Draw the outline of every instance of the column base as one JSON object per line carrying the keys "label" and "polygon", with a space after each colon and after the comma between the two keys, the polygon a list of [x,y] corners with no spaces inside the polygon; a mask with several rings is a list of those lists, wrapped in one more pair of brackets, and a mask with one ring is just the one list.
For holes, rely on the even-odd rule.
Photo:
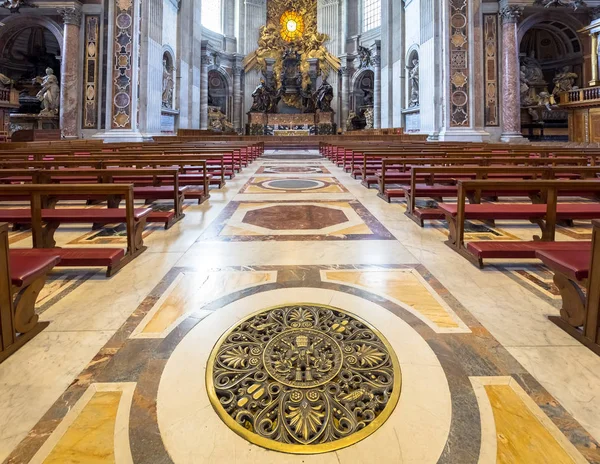
{"label": "column base", "polygon": [[518,133],[505,133],[500,136],[500,141],[504,143],[527,143],[530,141],[529,140],[523,137],[522,134]]}
{"label": "column base", "polygon": [[490,138],[490,134],[484,130],[478,129],[467,128],[461,129],[463,128],[448,129],[444,128],[439,134],[437,140],[442,141],[447,141],[458,142],[462,141],[467,142],[488,142]]}
{"label": "column base", "polygon": [[600,80],[591,80],[593,81],[589,81],[588,85],[589,87],[593,87],[600,86]]}
{"label": "column base", "polygon": [[92,135],[92,138],[97,139],[102,139],[106,143],[136,142],[141,142],[152,141],[152,137],[148,137],[147,135],[142,133],[138,131],[128,130],[122,130],[114,129]]}

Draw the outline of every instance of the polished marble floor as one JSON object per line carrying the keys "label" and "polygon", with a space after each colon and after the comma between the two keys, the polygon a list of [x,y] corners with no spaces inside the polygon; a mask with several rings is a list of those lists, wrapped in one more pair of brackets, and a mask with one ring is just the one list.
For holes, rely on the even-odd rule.
{"label": "polished marble floor", "polygon": [[[144,233],[148,250],[110,280],[101,271],[61,269],[53,273],[37,304],[41,319],[50,321],[48,328],[0,366],[0,459],[12,463],[235,463],[543,463],[600,462],[600,359],[550,322],[546,316],[558,314],[559,299],[548,271],[537,262],[503,262],[478,270],[443,244],[447,230],[441,221],[421,229],[404,216],[403,204],[388,204],[337,167],[308,151],[289,153],[279,150],[266,154],[201,205],[186,203],[186,218],[167,231],[152,225]],[[299,455],[265,449],[228,427],[211,402],[207,370],[214,347],[231,328],[267,308],[309,305],[338,309],[366,323],[385,339],[398,363],[397,403],[375,431],[361,440],[321,454]],[[59,245],[94,246],[125,243],[118,226],[93,232],[73,227],[57,231]],[[499,221],[494,227],[473,222],[466,236],[483,240],[520,240],[538,232],[533,228]],[[565,239],[576,239],[590,233],[587,223],[559,231]],[[243,396],[264,394],[258,383],[239,389],[238,407],[246,405]],[[348,403],[357,416],[375,404],[371,397]],[[28,246],[30,238],[27,232],[13,232],[11,246]],[[345,327],[333,324],[340,334]],[[313,417],[323,417],[316,408]]]}

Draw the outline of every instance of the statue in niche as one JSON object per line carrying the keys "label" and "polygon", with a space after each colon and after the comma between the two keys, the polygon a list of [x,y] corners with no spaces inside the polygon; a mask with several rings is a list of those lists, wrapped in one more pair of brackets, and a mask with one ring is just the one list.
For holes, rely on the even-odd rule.
{"label": "statue in niche", "polygon": [[362,88],[363,92],[363,105],[368,107],[372,107],[374,104],[374,93],[372,89],[368,87]]}
{"label": "statue in niche", "polygon": [[250,112],[254,112],[263,113],[267,111],[269,100],[267,93],[266,85],[264,79],[261,78],[260,82],[252,94],[253,102]]}
{"label": "statue in niche", "polygon": [[577,74],[572,72],[569,66],[564,66],[561,71],[556,74],[553,80],[554,86],[552,93],[555,96],[560,93],[577,89],[575,85],[575,81],[578,77]]}
{"label": "statue in niche", "polygon": [[41,84],[42,88],[37,94],[36,97],[41,103],[42,108],[39,114],[43,116],[54,116],[58,114],[59,108],[60,90],[57,77],[54,75],[54,71],[50,68],[46,68],[46,76],[42,77],[40,76],[34,78],[33,83]]}
{"label": "statue in niche", "polygon": [[521,59],[521,71],[523,72],[528,85],[530,86],[535,85],[547,85],[544,79],[543,72],[541,66],[539,62],[535,57],[533,50],[528,57],[527,55]]}
{"label": "statue in niche", "polygon": [[370,67],[372,64],[371,50],[366,47],[362,46],[359,46],[358,49],[359,61],[360,59],[359,69],[364,69],[362,68]]}
{"label": "statue in niche", "polygon": [[322,112],[332,112],[331,103],[333,99],[333,88],[327,81],[327,79],[324,79],[320,88],[317,93],[317,108]]}
{"label": "statue in niche", "polygon": [[418,107],[420,102],[419,89],[419,59],[412,59],[412,65],[409,69],[409,108]]}
{"label": "statue in niche", "polygon": [[172,69],[169,65],[167,59],[163,59],[163,69],[162,92],[162,108],[173,108],[173,99],[174,83],[172,73]]}
{"label": "statue in niche", "polygon": [[365,122],[366,121],[365,129],[369,130],[374,128],[374,112],[373,108],[369,108],[364,111]]}

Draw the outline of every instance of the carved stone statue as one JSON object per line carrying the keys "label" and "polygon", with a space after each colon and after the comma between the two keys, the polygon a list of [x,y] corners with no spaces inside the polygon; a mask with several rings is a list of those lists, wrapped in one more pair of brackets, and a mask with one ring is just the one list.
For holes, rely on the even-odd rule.
{"label": "carved stone statue", "polygon": [[320,111],[325,112],[332,112],[331,103],[333,99],[333,87],[324,79],[320,88],[317,93],[317,107]]}
{"label": "carved stone statue", "polygon": [[300,93],[302,100],[303,113],[315,113],[315,100],[316,94],[312,90],[312,85],[309,83],[306,88],[306,90],[300,88]]}
{"label": "carved stone statue", "polygon": [[554,86],[552,93],[554,96],[560,93],[576,89],[577,87],[574,86],[576,78],[579,76],[571,71],[569,66],[564,66],[561,71],[556,74],[553,80]]}
{"label": "carved stone statue", "polygon": [[374,128],[374,112],[373,108],[369,108],[364,111],[364,115],[366,122],[366,124],[365,129],[369,130]]}
{"label": "carved stone statue", "polygon": [[267,111],[269,100],[267,93],[266,85],[264,79],[261,79],[259,85],[257,86],[252,94],[253,102],[250,112],[254,112],[263,113]]}
{"label": "carved stone statue", "polygon": [[0,2],[0,7],[8,9],[12,13],[19,13],[20,8],[26,7],[29,8],[37,8],[37,5],[33,4],[28,0],[5,0]]}
{"label": "carved stone statue", "polygon": [[409,107],[418,107],[420,102],[419,91],[419,59],[413,59],[411,68],[409,66]]}
{"label": "carved stone statue", "polygon": [[170,68],[166,59],[163,59],[163,70],[162,93],[162,108],[173,108],[173,99],[174,83],[172,73],[172,69]]}
{"label": "carved stone statue", "polygon": [[363,46],[359,46],[358,49],[358,53],[360,62],[359,69],[360,69],[371,66],[372,63],[371,50]]}
{"label": "carved stone statue", "polygon": [[363,105],[366,106],[372,107],[374,104],[374,94],[372,89],[368,87],[362,88],[363,92]]}
{"label": "carved stone statue", "polygon": [[53,116],[58,114],[59,108],[60,90],[57,77],[54,75],[54,71],[50,68],[46,68],[46,76],[43,77],[39,76],[34,79],[34,83],[42,84],[42,89],[37,93],[36,97],[41,103],[42,108],[39,115],[46,116]]}
{"label": "carved stone statue", "polygon": [[531,52],[530,56],[523,57],[521,60],[521,70],[524,74],[526,81],[529,86],[534,85],[545,85],[546,83],[544,79],[543,72],[541,66],[539,62],[534,56],[534,52]]}
{"label": "carved stone statue", "polygon": [[0,89],[4,89],[12,87],[15,83],[14,81],[2,73],[0,73]]}

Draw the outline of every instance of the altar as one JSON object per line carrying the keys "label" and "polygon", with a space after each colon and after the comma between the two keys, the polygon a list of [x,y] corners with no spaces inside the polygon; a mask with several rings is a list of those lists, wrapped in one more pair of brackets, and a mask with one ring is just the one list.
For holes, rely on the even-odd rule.
{"label": "altar", "polygon": [[246,130],[247,135],[288,136],[331,135],[336,134],[336,127],[334,121],[334,113],[317,110],[315,113],[295,113],[291,114],[279,113],[262,113],[252,112],[248,113],[248,126]]}

